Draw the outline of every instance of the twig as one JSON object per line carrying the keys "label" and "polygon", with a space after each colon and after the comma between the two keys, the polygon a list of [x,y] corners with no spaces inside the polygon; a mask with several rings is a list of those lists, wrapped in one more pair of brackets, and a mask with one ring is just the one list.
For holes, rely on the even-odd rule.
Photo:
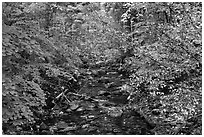
{"label": "twig", "polygon": [[55,98],[58,99],[63,95],[63,92],[62,92]]}
{"label": "twig", "polygon": [[71,102],[64,94],[63,92],[63,96],[67,101],[69,104]]}
{"label": "twig", "polygon": [[68,103],[72,102],[65,96],[65,94],[68,90],[66,88],[66,90],[60,93],[56,98],[57,100],[61,97],[64,97],[67,101]]}

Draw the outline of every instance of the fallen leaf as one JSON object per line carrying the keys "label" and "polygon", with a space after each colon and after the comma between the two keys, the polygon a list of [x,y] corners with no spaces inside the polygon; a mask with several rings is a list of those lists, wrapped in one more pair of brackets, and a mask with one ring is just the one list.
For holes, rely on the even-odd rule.
{"label": "fallen leaf", "polygon": [[65,129],[58,131],[61,132],[65,132],[74,130],[78,129],[77,128],[76,124],[75,126],[71,126],[67,127]]}
{"label": "fallen leaf", "polygon": [[67,123],[63,121],[59,121],[56,125],[57,128],[59,129],[63,129],[67,127],[69,125]]}

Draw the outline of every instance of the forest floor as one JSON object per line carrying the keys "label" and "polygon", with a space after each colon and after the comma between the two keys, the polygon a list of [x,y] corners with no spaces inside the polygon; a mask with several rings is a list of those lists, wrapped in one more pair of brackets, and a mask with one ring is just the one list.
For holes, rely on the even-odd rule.
{"label": "forest floor", "polygon": [[[152,134],[154,133],[150,130],[154,128],[154,124],[150,123],[140,114],[134,110],[129,107],[128,101],[129,93],[120,89],[120,88],[128,82],[128,77],[121,74],[118,71],[119,66],[114,64],[112,65],[102,65],[98,64],[88,69],[84,69],[84,74],[83,74],[86,79],[81,81],[83,86],[77,92],[73,93],[66,93],[66,99],[65,104],[58,105],[52,108],[62,112],[55,112],[60,115],[52,119],[48,119],[41,123],[39,130],[36,134],[56,134],[89,135],[87,134],[104,135],[125,134],[127,135]],[[70,105],[67,110],[66,103]]]}

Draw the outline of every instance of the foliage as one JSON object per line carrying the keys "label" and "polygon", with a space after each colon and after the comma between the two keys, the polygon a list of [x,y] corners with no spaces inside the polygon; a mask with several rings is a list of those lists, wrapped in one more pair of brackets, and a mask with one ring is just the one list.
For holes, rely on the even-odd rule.
{"label": "foliage", "polygon": [[[44,106],[48,105],[47,99],[48,99],[50,94],[52,94],[55,89],[46,89],[45,84],[51,79],[57,79],[58,81],[54,83],[52,82],[48,84],[58,84],[59,88],[64,84],[58,83],[59,79],[60,75],[66,80],[66,86],[71,85],[70,81],[73,81],[73,76],[76,72],[74,63],[77,63],[77,58],[70,51],[74,49],[68,47],[62,43],[60,43],[56,46],[57,39],[54,40],[48,37],[44,26],[41,26],[41,24],[46,13],[44,13],[46,9],[46,3],[3,3],[3,25],[2,29],[3,41],[2,39],[3,46],[2,53],[3,63],[2,67],[3,71],[3,114],[3,124],[9,124],[12,126],[16,127],[17,125],[22,126],[31,123],[31,124],[37,122],[41,117],[45,113]],[[67,72],[62,69],[55,68],[54,66],[62,66],[66,68]],[[44,76],[42,70],[46,69],[46,65],[49,68],[46,71]],[[74,61],[76,62],[72,62],[71,58],[76,58]],[[47,74],[50,79],[45,79]],[[40,5],[40,9],[38,8]]]}
{"label": "foliage", "polygon": [[[136,90],[132,93],[139,97],[133,99],[144,97],[148,99],[134,102],[135,104],[142,103],[138,106],[142,112],[153,120],[156,118],[156,123],[164,123],[166,122],[170,124],[180,123],[185,125],[187,119],[194,117],[192,116],[201,114],[201,92],[201,55],[201,24],[197,23],[201,21],[201,7],[194,5],[199,5],[199,3],[194,4],[190,3],[133,3],[123,16],[123,20],[126,25],[130,22],[129,24],[131,40],[134,46],[135,52],[135,57],[130,60],[132,64],[130,68],[135,72],[131,76],[132,81],[131,84]],[[199,46],[195,46],[194,41],[199,41]],[[178,132],[174,133],[168,133],[171,134],[177,134]],[[136,14],[131,13],[133,10]],[[148,109],[145,105],[149,106]],[[179,127],[180,130],[183,127]],[[157,134],[163,134],[162,132]],[[155,106],[157,107],[150,107]]]}
{"label": "foliage", "polygon": [[[18,130],[19,128],[30,127],[28,130],[32,131],[34,126],[38,130],[36,125],[40,122],[44,122],[49,119],[56,106],[61,107],[62,101],[57,103],[59,97],[64,97],[68,102],[70,101],[67,91],[79,97],[88,98],[79,94],[83,87],[88,85],[89,82],[94,80],[98,75],[103,74],[110,68],[117,67],[117,72],[130,81],[121,86],[121,91],[129,94],[129,108],[134,109],[148,120],[157,125],[153,132],[156,134],[186,134],[189,125],[194,126],[190,121],[195,118],[199,121],[202,109],[201,90],[202,63],[201,59],[202,55],[202,32],[202,4],[198,2],[189,2],[179,3],[163,2],[157,3],[131,2],[101,3],[95,2],[91,3],[87,2],[52,2],[48,3],[44,2],[7,2],[2,4],[2,70],[3,74],[2,83],[2,102],[3,130],[9,132],[9,134],[22,134]],[[91,69],[99,67],[104,68],[103,64],[109,65],[107,70],[96,71]],[[107,89],[112,86],[107,78],[106,83]],[[201,134],[201,130],[197,131],[193,131],[189,134]],[[67,109],[68,103],[61,108]],[[197,122],[196,126],[201,127],[201,123]],[[74,107],[79,105],[73,104]]]}
{"label": "foliage", "polygon": [[45,104],[45,98],[43,90],[39,87],[39,85],[32,81],[26,81],[21,77],[17,77],[11,81],[11,80],[7,78],[6,77],[4,82],[3,80],[3,122],[6,123],[10,121],[16,121],[12,123],[14,124],[12,125],[21,125],[26,123],[27,121],[32,123],[34,121],[32,109],[36,109],[36,111],[43,111],[42,108]]}

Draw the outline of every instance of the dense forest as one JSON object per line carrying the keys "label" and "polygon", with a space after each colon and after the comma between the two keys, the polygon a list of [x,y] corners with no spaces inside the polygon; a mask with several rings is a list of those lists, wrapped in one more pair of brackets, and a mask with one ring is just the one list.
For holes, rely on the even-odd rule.
{"label": "dense forest", "polygon": [[19,135],[122,135],[202,135],[202,2],[197,2],[2,2],[2,134]]}

